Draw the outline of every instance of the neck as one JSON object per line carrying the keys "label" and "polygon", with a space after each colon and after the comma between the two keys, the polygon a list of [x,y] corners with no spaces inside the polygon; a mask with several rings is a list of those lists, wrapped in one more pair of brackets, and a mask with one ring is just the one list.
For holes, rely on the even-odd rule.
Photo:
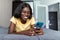
{"label": "neck", "polygon": [[21,23],[25,24],[27,22],[25,20],[21,20]]}

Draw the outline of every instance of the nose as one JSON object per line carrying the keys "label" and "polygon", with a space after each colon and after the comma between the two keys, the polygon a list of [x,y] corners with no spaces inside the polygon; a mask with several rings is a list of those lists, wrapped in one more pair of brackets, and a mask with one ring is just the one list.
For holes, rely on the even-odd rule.
{"label": "nose", "polygon": [[28,14],[26,11],[25,15],[27,16]]}

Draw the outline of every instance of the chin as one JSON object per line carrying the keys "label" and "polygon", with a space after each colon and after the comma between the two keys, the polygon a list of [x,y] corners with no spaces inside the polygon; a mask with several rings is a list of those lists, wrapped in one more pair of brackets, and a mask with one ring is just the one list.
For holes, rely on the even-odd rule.
{"label": "chin", "polygon": [[28,19],[23,19],[25,21]]}

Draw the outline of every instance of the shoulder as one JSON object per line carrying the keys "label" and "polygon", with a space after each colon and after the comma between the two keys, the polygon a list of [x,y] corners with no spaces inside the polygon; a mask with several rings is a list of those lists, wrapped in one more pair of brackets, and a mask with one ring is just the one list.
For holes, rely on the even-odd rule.
{"label": "shoulder", "polygon": [[31,21],[34,22],[35,20],[35,19],[32,15]]}
{"label": "shoulder", "polygon": [[36,19],[32,16],[31,20],[34,19]]}
{"label": "shoulder", "polygon": [[19,20],[13,16],[12,16],[10,20],[11,22],[11,20],[14,21]]}
{"label": "shoulder", "polygon": [[10,21],[14,23],[15,25],[17,23],[18,19],[13,16],[14,17],[11,17]]}
{"label": "shoulder", "polygon": [[12,19],[18,19],[13,16],[11,18]]}

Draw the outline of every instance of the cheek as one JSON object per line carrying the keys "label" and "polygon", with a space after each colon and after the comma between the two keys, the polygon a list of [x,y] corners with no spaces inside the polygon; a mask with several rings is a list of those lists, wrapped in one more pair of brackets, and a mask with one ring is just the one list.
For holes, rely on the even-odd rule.
{"label": "cheek", "polygon": [[30,15],[31,14],[27,15],[30,16]]}
{"label": "cheek", "polygon": [[21,16],[26,15],[23,13],[21,13]]}
{"label": "cheek", "polygon": [[31,15],[29,14],[25,15],[29,17]]}
{"label": "cheek", "polygon": [[21,19],[22,17],[23,19],[24,13],[21,13],[20,17],[21,15]]}

